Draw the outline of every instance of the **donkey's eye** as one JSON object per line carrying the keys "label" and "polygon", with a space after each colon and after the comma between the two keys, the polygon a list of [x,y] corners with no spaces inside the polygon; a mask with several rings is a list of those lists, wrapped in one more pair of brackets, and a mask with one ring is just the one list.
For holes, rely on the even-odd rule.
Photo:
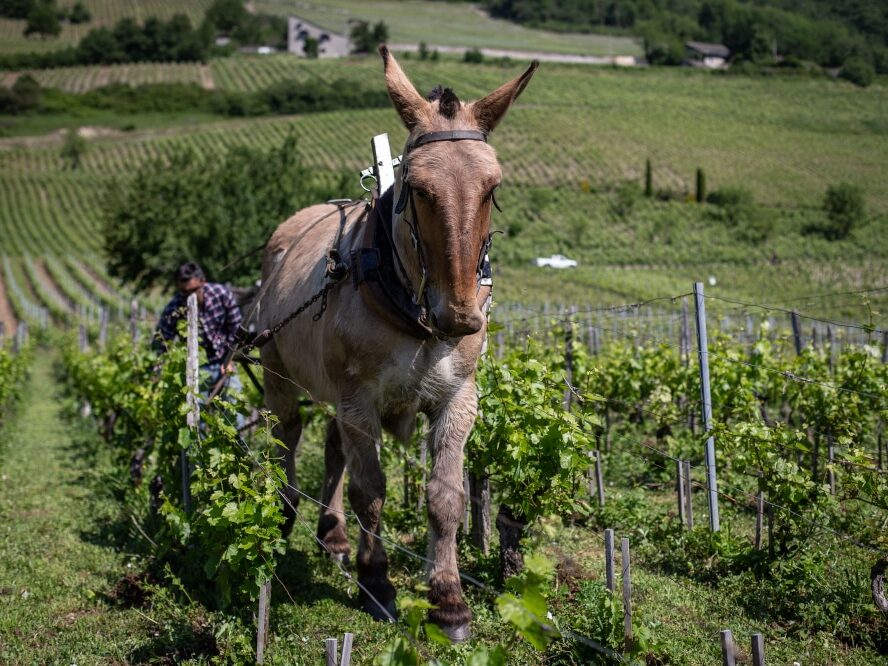
{"label": "donkey's eye", "polygon": [[484,202],[488,202],[493,198],[496,191],[500,185],[496,185],[490,189],[484,197],[483,200]]}

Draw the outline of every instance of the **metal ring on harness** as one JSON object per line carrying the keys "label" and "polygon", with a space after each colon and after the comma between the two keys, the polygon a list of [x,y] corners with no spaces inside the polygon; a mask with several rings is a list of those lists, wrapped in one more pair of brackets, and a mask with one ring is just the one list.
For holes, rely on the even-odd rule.
{"label": "metal ring on harness", "polygon": [[[362,173],[360,180],[360,184],[362,188],[367,192],[372,192],[377,187],[378,183],[376,176],[371,173]],[[372,179],[373,183],[369,186],[365,184],[365,179],[369,179],[367,178]]]}

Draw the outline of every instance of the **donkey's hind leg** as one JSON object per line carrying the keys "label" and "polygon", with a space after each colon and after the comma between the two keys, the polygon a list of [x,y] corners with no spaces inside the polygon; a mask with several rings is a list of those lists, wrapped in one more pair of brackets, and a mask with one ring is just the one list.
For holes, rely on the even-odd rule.
{"label": "donkey's hind leg", "polygon": [[343,499],[343,483],[345,467],[345,461],[338,424],[334,418],[329,421],[325,445],[325,469],[317,534],[318,538],[323,542],[324,549],[331,557],[347,563],[351,550],[347,538]]}

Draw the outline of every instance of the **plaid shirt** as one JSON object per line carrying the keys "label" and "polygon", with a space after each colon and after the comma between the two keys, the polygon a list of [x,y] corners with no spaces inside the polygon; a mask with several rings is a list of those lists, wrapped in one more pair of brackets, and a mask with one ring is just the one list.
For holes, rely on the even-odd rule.
{"label": "plaid shirt", "polygon": [[[208,363],[219,363],[233,343],[238,328],[242,321],[242,316],[231,292],[226,286],[215,283],[206,283],[203,287],[203,305],[198,309],[200,342],[208,357]],[[177,336],[177,322],[187,315],[187,299],[181,294],[177,293],[163,311],[157,326],[157,332],[163,340],[171,340]]]}

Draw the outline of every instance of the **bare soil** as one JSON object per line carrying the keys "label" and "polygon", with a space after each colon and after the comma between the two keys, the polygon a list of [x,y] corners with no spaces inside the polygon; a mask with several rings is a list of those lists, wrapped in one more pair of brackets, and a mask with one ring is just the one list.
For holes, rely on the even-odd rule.
{"label": "bare soil", "polygon": [[0,277],[0,321],[4,326],[6,335],[10,335],[15,329],[17,322],[10,303],[6,294],[6,286],[2,277]]}

